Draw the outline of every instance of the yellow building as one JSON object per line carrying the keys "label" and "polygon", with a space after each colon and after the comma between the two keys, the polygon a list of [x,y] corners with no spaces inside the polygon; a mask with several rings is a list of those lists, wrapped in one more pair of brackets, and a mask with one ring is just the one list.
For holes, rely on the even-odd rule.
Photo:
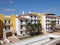
{"label": "yellow building", "polygon": [[5,16],[2,14],[0,14],[0,38],[3,38],[1,37],[5,38],[9,36],[12,36],[16,31],[16,16],[14,15],[9,16]]}
{"label": "yellow building", "polygon": [[2,14],[0,14],[0,38],[4,37],[3,36],[3,32],[4,24],[4,15]]}

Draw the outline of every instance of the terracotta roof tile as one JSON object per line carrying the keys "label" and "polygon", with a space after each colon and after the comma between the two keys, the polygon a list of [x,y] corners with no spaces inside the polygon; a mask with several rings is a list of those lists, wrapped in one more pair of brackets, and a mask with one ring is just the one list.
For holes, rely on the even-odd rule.
{"label": "terracotta roof tile", "polygon": [[45,14],[45,16],[50,17],[58,17],[54,14]]}
{"label": "terracotta roof tile", "polygon": [[30,16],[34,15],[32,16],[38,16],[38,14],[23,14],[25,15],[20,15],[17,17],[22,16],[27,16],[32,15]]}
{"label": "terracotta roof tile", "polygon": [[22,17],[18,17],[18,19],[23,20],[29,20],[29,18]]}

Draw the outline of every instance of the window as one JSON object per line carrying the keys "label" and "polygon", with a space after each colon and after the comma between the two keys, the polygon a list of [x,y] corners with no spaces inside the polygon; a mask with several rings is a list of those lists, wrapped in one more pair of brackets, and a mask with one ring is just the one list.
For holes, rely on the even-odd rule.
{"label": "window", "polygon": [[33,21],[36,23],[36,20]]}
{"label": "window", "polygon": [[39,23],[41,21],[38,20],[37,22]]}
{"label": "window", "polygon": [[32,16],[31,17],[32,19]]}
{"label": "window", "polygon": [[10,20],[8,20],[9,25],[10,24]]}
{"label": "window", "polygon": [[10,30],[10,26],[8,26],[9,31]]}
{"label": "window", "polygon": [[49,28],[47,27],[45,28],[49,30]]}
{"label": "window", "polygon": [[37,17],[35,16],[34,16],[35,18]]}
{"label": "window", "polygon": [[24,31],[20,31],[21,35],[23,32]]}
{"label": "window", "polygon": [[7,29],[6,25],[5,27],[5,31]]}
{"label": "window", "polygon": [[5,23],[6,25],[6,21],[5,19]]}
{"label": "window", "polygon": [[27,33],[27,31],[24,32]]}
{"label": "window", "polygon": [[50,20],[46,20],[46,22],[50,22]]}
{"label": "window", "polygon": [[33,22],[33,20],[30,21]]}
{"label": "window", "polygon": [[21,24],[23,21],[24,20],[20,20]]}
{"label": "window", "polygon": [[22,24],[21,26],[21,30],[23,28]]}
{"label": "window", "polygon": [[24,21],[27,22],[27,20]]}
{"label": "window", "polygon": [[21,19],[20,22],[23,22]]}

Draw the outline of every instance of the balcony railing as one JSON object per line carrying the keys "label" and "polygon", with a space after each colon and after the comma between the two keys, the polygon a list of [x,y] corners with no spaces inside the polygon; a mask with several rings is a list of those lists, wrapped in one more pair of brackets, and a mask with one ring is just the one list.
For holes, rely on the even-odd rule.
{"label": "balcony railing", "polygon": [[4,29],[6,33],[9,32],[13,32],[14,31],[13,28],[7,29],[3,28],[3,31]]}
{"label": "balcony railing", "polygon": [[3,23],[6,25],[12,25],[12,23]]}

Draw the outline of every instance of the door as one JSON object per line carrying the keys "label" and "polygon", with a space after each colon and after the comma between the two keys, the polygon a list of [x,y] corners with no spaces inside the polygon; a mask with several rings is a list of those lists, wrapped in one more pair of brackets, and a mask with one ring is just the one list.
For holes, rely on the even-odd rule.
{"label": "door", "polygon": [[6,35],[6,37],[12,36],[12,32],[7,32]]}

